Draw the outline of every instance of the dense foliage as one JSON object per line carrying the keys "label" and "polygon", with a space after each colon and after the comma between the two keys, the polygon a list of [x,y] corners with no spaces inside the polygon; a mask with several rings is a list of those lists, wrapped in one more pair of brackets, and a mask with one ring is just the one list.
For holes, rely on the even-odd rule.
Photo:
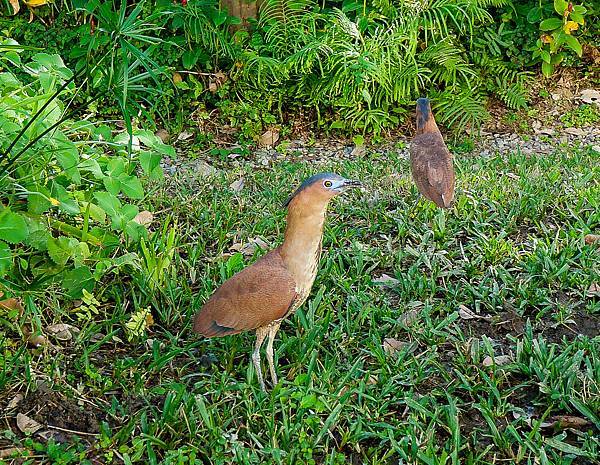
{"label": "dense foliage", "polygon": [[[525,107],[529,98],[528,83],[540,67],[547,77],[565,60],[572,64],[583,55],[583,44],[598,46],[598,10],[593,4],[572,4],[563,0],[516,2],[509,0],[354,1],[264,0],[257,18],[244,27],[217,0],[194,0],[176,4],[166,0],[138,3],[135,9],[136,24],[119,25],[125,3],[73,1],[46,13],[46,19],[74,29],[54,33],[57,49],[76,39],[80,43],[72,48],[67,59],[74,63],[96,57],[104,48],[121,45],[114,37],[127,35],[129,53],[134,53],[126,66],[148,68],[155,84],[140,87],[139,82],[124,79],[130,93],[155,92],[141,109],[153,116],[173,118],[173,104],[202,120],[216,107],[223,119],[241,128],[245,138],[253,139],[265,127],[281,121],[286,111],[306,108],[315,112],[317,123],[324,128],[379,133],[404,121],[414,99],[425,94],[433,98],[441,122],[459,132],[467,126],[477,126],[489,117],[486,108],[488,96],[494,96],[513,109]],[[34,44],[47,29],[40,24],[23,27],[22,21],[17,27],[8,27],[9,33]],[[140,47],[158,33],[164,42],[159,47]],[[159,76],[159,64],[169,73]],[[97,73],[115,74],[99,68]]]}

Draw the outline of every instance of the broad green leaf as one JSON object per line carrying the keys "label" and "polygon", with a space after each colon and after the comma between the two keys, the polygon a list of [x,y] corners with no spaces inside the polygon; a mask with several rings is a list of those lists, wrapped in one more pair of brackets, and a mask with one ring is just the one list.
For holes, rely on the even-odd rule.
{"label": "broad green leaf", "polygon": [[534,7],[529,10],[529,12],[527,16],[527,20],[530,24],[534,24],[538,22],[541,18],[542,14],[542,9],[539,7]]}
{"label": "broad green leaf", "polygon": [[144,197],[144,193],[142,185],[139,179],[135,176],[121,176],[119,180],[121,185],[120,187],[122,192],[130,198],[133,199],[141,199]]}
{"label": "broad green leaf", "polygon": [[572,17],[573,13],[580,15],[584,15],[587,11],[587,9],[582,5],[576,5],[573,7],[573,11],[571,14]]}
{"label": "broad green leaf", "polygon": [[94,203],[82,202],[82,212],[89,210],[89,216],[94,220],[100,223],[104,223],[106,220],[106,213],[104,210]]}
{"label": "broad green leaf", "polygon": [[566,44],[580,57],[582,56],[582,47],[578,39],[571,35],[565,34],[565,38],[564,39]]}
{"label": "broad green leaf", "polygon": [[53,262],[63,267],[73,255],[79,243],[76,239],[63,236],[61,236],[57,239],[53,238],[48,239],[47,247],[48,253]]}
{"label": "broad green leaf", "polygon": [[84,288],[87,292],[92,292],[95,284],[95,281],[90,270],[87,266],[81,266],[72,270],[65,274],[62,283],[62,287],[70,298],[74,299],[78,299],[82,297]]}
{"label": "broad green leaf", "polygon": [[182,61],[184,68],[188,69],[188,70],[192,68],[197,63],[199,55],[197,51],[195,50],[188,50],[182,54]]}
{"label": "broad green leaf", "polygon": [[0,240],[14,244],[21,242],[27,237],[28,232],[27,225],[24,218],[19,214],[11,212],[7,207],[0,214]]}
{"label": "broad green leaf", "polygon": [[122,205],[118,198],[117,198],[112,194],[108,192],[95,192],[94,195],[98,202],[98,204],[111,218],[115,218],[118,215]]}
{"label": "broad green leaf", "polygon": [[161,155],[157,153],[149,151],[142,151],[139,155],[140,165],[141,163],[142,168],[146,174],[150,175],[155,169],[159,167],[161,159]]}
{"label": "broad green leaf", "polygon": [[121,183],[119,179],[112,176],[107,176],[103,178],[103,182],[104,186],[109,193],[116,196],[120,193],[121,189]]}
{"label": "broad green leaf", "polygon": [[104,175],[100,166],[96,160],[91,158],[87,158],[82,160],[79,165],[79,170],[84,171],[91,172],[96,179],[103,179]]}
{"label": "broad green leaf", "polygon": [[541,57],[544,62],[549,63],[551,62],[551,58],[550,53],[546,50],[541,50],[540,55],[541,53]]}
{"label": "broad green leaf", "polygon": [[545,77],[548,77],[552,75],[554,70],[554,66],[553,65],[546,62],[543,62],[542,65],[542,71]]}
{"label": "broad green leaf", "polygon": [[0,278],[6,275],[8,271],[12,268],[12,257],[11,250],[8,244],[0,240]]}
{"label": "broad green leaf", "polygon": [[45,212],[51,208],[52,204],[48,198],[52,196],[50,192],[45,186],[36,186],[28,188],[29,192],[27,198],[27,202],[28,212],[39,215]]}
{"label": "broad green leaf", "polygon": [[123,173],[125,173],[126,169],[125,160],[121,157],[115,157],[111,158],[107,164],[107,174],[114,177],[119,177]]}
{"label": "broad green leaf", "polygon": [[564,0],[554,0],[554,8],[557,13],[563,17],[564,13],[568,6],[568,2]]}
{"label": "broad green leaf", "polygon": [[585,19],[583,15],[578,13],[572,13],[571,12],[570,17],[572,20],[573,21],[580,25],[582,25],[585,23]]}
{"label": "broad green leaf", "polygon": [[47,247],[47,243],[51,236],[50,232],[49,232],[47,227],[42,223],[31,218],[26,218],[28,229],[28,235],[24,242],[28,245],[39,251],[45,251]]}
{"label": "broad green leaf", "polygon": [[76,215],[80,213],[79,204],[72,198],[70,193],[61,185],[57,182],[53,182],[51,192],[52,190],[52,197],[56,199],[60,202],[59,205],[60,210],[70,215]]}
{"label": "broad green leaf", "polygon": [[562,27],[563,23],[562,19],[556,18],[548,18],[540,23],[540,27],[539,25],[540,30],[545,31],[549,31],[557,29]]}

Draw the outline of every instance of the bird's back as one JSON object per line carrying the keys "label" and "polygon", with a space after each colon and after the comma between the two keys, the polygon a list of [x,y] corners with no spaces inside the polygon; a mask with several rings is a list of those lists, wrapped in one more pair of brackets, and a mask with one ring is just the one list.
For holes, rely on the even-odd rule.
{"label": "bird's back", "polygon": [[296,298],[296,288],[294,280],[286,268],[278,247],[262,257],[253,264],[245,268],[223,283],[210,298],[194,318],[193,330],[207,337],[224,336],[265,326],[272,322],[283,318]]}
{"label": "bird's back", "polygon": [[453,199],[455,178],[451,153],[446,146],[437,127],[434,131],[421,133],[414,138],[411,144],[410,151],[411,168],[414,180],[420,192],[440,207],[447,208],[451,205]]}

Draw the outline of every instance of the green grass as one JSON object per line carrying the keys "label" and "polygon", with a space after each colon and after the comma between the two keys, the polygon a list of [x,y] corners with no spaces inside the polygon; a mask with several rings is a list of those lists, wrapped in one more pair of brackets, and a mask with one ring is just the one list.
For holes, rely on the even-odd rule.
{"label": "green grass", "polygon": [[[587,292],[592,283],[600,281],[598,245],[585,245],[583,236],[600,230],[600,155],[585,146],[538,157],[520,155],[457,158],[457,204],[451,211],[441,211],[419,197],[409,177],[409,164],[392,153],[318,165],[281,159],[270,169],[258,169],[247,162],[212,179],[179,179],[156,187],[147,207],[158,216],[148,253],[164,257],[167,229],[157,223],[175,226],[177,247],[171,270],[160,275],[161,284],[153,288],[144,271],[117,277],[96,294],[99,312],[79,317],[54,294],[25,296],[25,315],[7,325],[2,356],[0,408],[19,392],[26,398],[15,410],[4,413],[0,446],[18,446],[31,460],[18,463],[274,464],[485,464],[500,463],[547,464],[594,463],[600,452],[600,351],[598,331],[600,300]],[[257,257],[229,256],[231,245],[260,236],[274,247],[281,240],[284,227],[283,201],[304,177],[327,169],[364,181],[368,188],[332,202],[326,228],[322,262],[310,299],[282,328],[275,342],[280,384],[264,395],[248,362],[253,342],[251,333],[207,341],[190,332],[190,319],[218,284]],[[53,401],[98,422],[86,428],[75,418],[63,428],[98,433],[75,442],[71,436],[46,443],[37,436],[25,439],[15,426],[16,411],[40,420]],[[39,349],[23,348],[17,332],[30,321],[33,328],[66,321],[82,329],[76,340]],[[128,343],[123,329],[132,312],[151,306],[154,321],[143,338]],[[558,414],[578,417],[588,424],[568,429],[556,425]],[[393,355],[383,350],[383,339],[394,338],[407,343]],[[399,281],[388,288],[372,282],[384,272]],[[487,319],[463,319],[458,312],[461,304]],[[237,195],[227,187],[238,177],[245,177],[245,188]],[[484,364],[485,358],[511,355],[507,364]],[[416,309],[418,318],[412,324],[401,316]]]}

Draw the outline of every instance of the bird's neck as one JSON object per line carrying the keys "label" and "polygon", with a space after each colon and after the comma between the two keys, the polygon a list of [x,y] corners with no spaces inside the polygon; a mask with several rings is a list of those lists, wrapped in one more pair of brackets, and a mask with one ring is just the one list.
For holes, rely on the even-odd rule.
{"label": "bird's neck", "polygon": [[281,245],[280,252],[288,271],[291,273],[299,287],[311,287],[316,275],[316,269],[320,256],[323,231],[327,207],[327,203],[307,206],[302,202],[293,202],[288,209],[287,224],[283,244]]}
{"label": "bird's neck", "polygon": [[417,121],[417,132],[416,130],[417,135],[425,133],[436,133],[440,131],[433,117],[430,116],[427,120],[423,120]]}

